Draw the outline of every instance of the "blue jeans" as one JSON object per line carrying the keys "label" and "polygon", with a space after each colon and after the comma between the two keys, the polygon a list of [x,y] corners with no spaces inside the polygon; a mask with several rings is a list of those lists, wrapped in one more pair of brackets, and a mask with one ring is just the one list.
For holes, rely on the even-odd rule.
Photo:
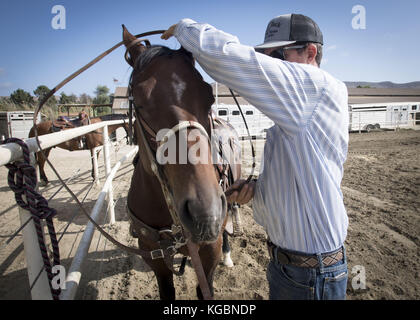
{"label": "blue jeans", "polygon": [[270,300],[345,300],[346,296],[347,281],[348,275],[346,254],[343,246],[344,258],[340,261],[333,265],[326,267],[323,265],[319,254],[318,259],[320,263],[320,267],[314,268],[299,267],[287,264],[287,265],[271,260],[267,269],[267,278],[269,285],[269,296]]}

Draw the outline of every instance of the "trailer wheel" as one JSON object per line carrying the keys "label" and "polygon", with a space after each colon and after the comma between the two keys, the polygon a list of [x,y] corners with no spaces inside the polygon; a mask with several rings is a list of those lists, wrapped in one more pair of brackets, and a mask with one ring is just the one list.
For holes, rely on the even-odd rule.
{"label": "trailer wheel", "polygon": [[371,132],[372,129],[373,131],[374,127],[374,126],[370,124],[366,126],[366,132],[369,132],[367,133]]}
{"label": "trailer wheel", "polygon": [[377,123],[374,125],[374,129],[380,129],[380,125],[381,124]]}

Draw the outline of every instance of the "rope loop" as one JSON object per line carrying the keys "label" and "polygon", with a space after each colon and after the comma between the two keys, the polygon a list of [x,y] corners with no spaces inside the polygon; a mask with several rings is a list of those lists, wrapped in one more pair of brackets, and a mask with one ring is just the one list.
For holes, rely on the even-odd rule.
{"label": "rope loop", "polygon": [[[23,157],[23,161],[18,161],[5,165],[9,169],[8,178],[8,185],[14,193],[17,204],[24,209],[30,211],[35,227],[38,238],[38,241],[46,272],[49,280],[49,284],[52,296],[54,300],[59,300],[60,289],[53,289],[52,284],[53,277],[52,267],[60,264],[59,250],[57,238],[54,227],[52,218],[57,214],[56,210],[48,206],[48,201],[36,191],[37,177],[35,168],[30,164],[30,152],[26,143],[20,139],[16,138],[8,138],[2,144],[11,143],[17,143],[22,149]],[[46,220],[47,227],[51,242],[52,248],[52,255],[53,265],[51,265],[50,259],[45,242],[43,228],[41,224],[41,220]],[[25,194],[26,202],[22,199]]]}

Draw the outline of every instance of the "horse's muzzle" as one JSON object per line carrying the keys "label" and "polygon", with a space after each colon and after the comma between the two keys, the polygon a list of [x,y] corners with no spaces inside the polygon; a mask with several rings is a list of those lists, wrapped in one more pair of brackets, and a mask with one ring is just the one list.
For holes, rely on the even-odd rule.
{"label": "horse's muzzle", "polygon": [[180,220],[191,235],[193,243],[204,243],[202,242],[210,243],[216,241],[220,233],[226,213],[226,199],[223,193],[220,198],[213,201],[210,204],[206,204],[197,199],[186,200],[180,211]]}

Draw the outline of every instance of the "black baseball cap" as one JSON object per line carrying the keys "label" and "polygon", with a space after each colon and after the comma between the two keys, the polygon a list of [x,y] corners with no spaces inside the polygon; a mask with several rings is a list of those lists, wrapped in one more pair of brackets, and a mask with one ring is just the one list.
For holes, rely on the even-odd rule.
{"label": "black baseball cap", "polygon": [[266,30],[264,42],[261,44],[254,47],[257,49],[262,49],[283,46],[299,42],[311,42],[323,44],[323,35],[317,24],[310,18],[301,14],[285,14],[274,18],[269,23]]}

